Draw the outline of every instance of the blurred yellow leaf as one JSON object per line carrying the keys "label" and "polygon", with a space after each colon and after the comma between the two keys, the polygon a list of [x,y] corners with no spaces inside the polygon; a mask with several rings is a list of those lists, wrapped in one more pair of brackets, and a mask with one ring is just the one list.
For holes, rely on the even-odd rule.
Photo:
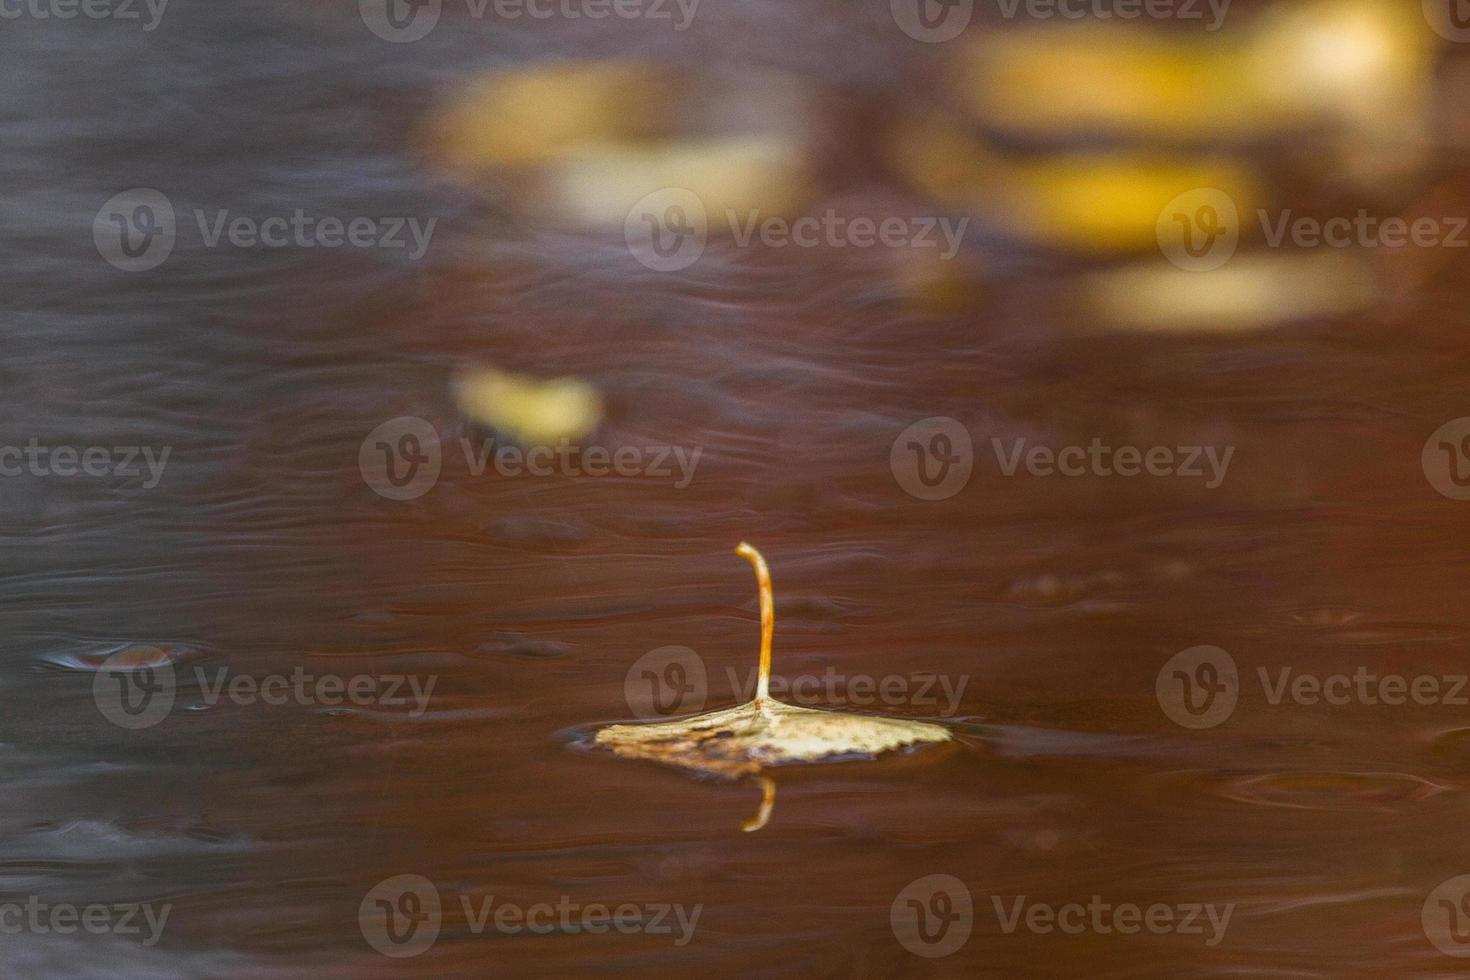
{"label": "blurred yellow leaf", "polygon": [[1089,312],[1112,328],[1149,333],[1240,333],[1270,329],[1295,320],[1344,315],[1369,307],[1378,296],[1372,273],[1360,257],[1347,251],[1291,254],[1241,254],[1215,270],[1199,271],[1183,270],[1160,260],[1089,275],[1081,280],[1079,301]]}
{"label": "blurred yellow leaf", "polygon": [[603,409],[601,395],[593,385],[575,378],[563,377],[543,381],[486,367],[463,370],[455,379],[453,386],[458,407],[469,419],[508,436],[524,445],[551,445],[563,440],[574,442],[592,434],[601,422]]}
{"label": "blurred yellow leaf", "polygon": [[1166,205],[1184,193],[1201,188],[1214,188],[1228,194],[1242,211],[1256,206],[1262,195],[1259,178],[1248,165],[1225,158],[1174,159],[1165,155],[1123,152],[1058,154],[1037,158],[1008,158],[991,151],[950,117],[932,116],[908,121],[897,130],[889,144],[889,156],[918,188],[946,203],[961,207],[1030,241],[1054,247],[1106,253],[1157,248],[1157,222]]}
{"label": "blurred yellow leaf", "polygon": [[547,220],[588,228],[622,228],[636,205],[650,195],[676,188],[694,193],[707,215],[694,217],[701,231],[729,228],[725,211],[792,214],[811,194],[811,139],[819,121],[808,86],[791,76],[749,69],[735,78],[693,74],[653,64],[615,61],[544,66],[496,74],[472,81],[435,115],[429,127],[429,154],[451,172],[469,178],[494,177],[510,181],[517,190],[517,203]]}

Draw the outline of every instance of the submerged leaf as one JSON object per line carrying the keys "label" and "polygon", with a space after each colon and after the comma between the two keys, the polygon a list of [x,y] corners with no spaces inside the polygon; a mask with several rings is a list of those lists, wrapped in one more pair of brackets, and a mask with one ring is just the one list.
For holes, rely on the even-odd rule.
{"label": "submerged leaf", "polygon": [[644,759],[731,778],[753,774],[768,766],[814,761],[851,754],[874,755],[911,744],[948,741],[952,736],[946,728],[934,724],[793,706],[775,700],[769,696],[770,648],[774,617],[769,573],[763,558],[750,545],[742,543],[736,551],[754,564],[759,584],[762,635],[760,666],[756,698],[743,704],[671,722],[612,725],[597,732],[596,741],[623,757]]}

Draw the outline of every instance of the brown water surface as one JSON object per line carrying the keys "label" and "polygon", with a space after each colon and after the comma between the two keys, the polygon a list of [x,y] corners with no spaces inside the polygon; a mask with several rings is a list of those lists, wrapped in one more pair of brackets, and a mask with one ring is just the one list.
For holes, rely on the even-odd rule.
{"label": "brown water surface", "polygon": [[[628,24],[506,30],[452,17],[423,43],[389,46],[366,33],[350,5],[180,3],[156,33],[27,23],[5,30],[0,166],[6,181],[4,443],[171,446],[163,480],[7,477],[2,488],[0,889],[9,901],[173,903],[163,940],[22,934],[2,938],[7,976],[231,977],[728,976],[1450,976],[1456,964],[1426,941],[1419,914],[1431,888],[1470,869],[1466,834],[1470,717],[1465,706],[1270,704],[1256,671],[1454,675],[1465,672],[1464,540],[1470,507],[1433,492],[1419,463],[1426,436],[1465,410],[1464,277],[1451,268],[1402,309],[1246,338],[1134,339],[1088,333],[1050,300],[1055,282],[998,248],[986,304],[962,315],[922,315],[886,288],[881,254],[721,249],[682,275],[642,269],[615,236],[578,236],[527,228],[428,172],[413,148],[413,126],[443,88],[480,70],[553,56],[623,53],[792,67],[830,89],[852,124],[829,198],[919,209],[863,150],[867,122],[904,107],[928,53],[893,30],[886,13],[796,3],[713,6],[686,39]],[[684,644],[708,666],[708,707],[735,704],[756,651],[751,571],[730,549],[745,538],[767,555],[777,588],[776,672],[783,676],[937,677],[964,688],[952,711],[919,697],[869,709],[951,725],[955,743],[881,759],[779,769],[770,824],[743,834],[760,789],[614,759],[585,745],[597,724],[630,719],[624,677],[648,650]],[[695,478],[472,475],[455,440],[471,436],[448,396],[453,369],[474,362],[592,379],[610,400],[602,445],[700,449]],[[188,230],[192,211],[438,216],[436,245],[424,260],[342,251],[205,249],[195,234],[154,274],[130,276],[99,261],[87,230],[101,200],[133,185],[166,188]],[[1003,476],[990,441],[1235,448],[1227,479]],[[194,670],[259,676],[314,673],[434,676],[429,709],[210,703]],[[458,898],[702,907],[692,941],[646,932],[477,933]],[[1085,903],[1234,904],[1225,936],[1005,931],[995,902]],[[386,501],[364,485],[357,454],[367,432],[397,415],[429,419],[448,446],[437,486],[415,502]],[[174,711],[159,725],[131,732],[107,723],[92,697],[97,662],[123,644],[156,644],[181,680]],[[959,419],[975,438],[975,473],[963,492],[933,503],[905,494],[888,466],[898,433],[932,415]],[[365,943],[357,911],[369,888],[400,873],[427,877],[445,901],[439,940],[418,958],[389,960]],[[1202,643],[1228,649],[1241,673],[1239,706],[1223,725],[1191,731],[1161,710],[1154,680],[1171,655]],[[906,950],[889,923],[901,891],[931,873],[956,876],[974,898],[973,934],[954,955],[930,960]]]}

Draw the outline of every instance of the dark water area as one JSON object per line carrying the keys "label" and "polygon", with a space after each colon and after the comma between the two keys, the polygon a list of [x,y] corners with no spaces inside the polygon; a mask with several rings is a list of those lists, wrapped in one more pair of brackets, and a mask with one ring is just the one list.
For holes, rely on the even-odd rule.
{"label": "dark water area", "polygon": [[[1426,437],[1465,410],[1464,275],[1442,274],[1402,307],[1245,337],[1132,337],[1079,331],[1033,258],[995,246],[989,260],[1001,271],[979,313],[914,312],[885,287],[878,255],[855,250],[721,251],[679,275],[644,269],[614,235],[547,230],[436,173],[421,153],[421,120],[444,91],[478,72],[560,57],[643,56],[695,65],[758,63],[797,72],[831,93],[836,148],[822,199],[886,206],[909,199],[863,142],[874,121],[925,98],[926,56],[877,6],[708,3],[686,33],[635,22],[504,25],[452,14],[424,41],[388,45],[367,31],[351,3],[172,2],[155,32],[128,23],[7,21],[0,30],[3,326],[0,444],[139,448],[138,475],[5,477],[0,484],[0,900],[170,905],[161,936],[23,931],[0,935],[0,975],[17,977],[944,976],[1457,976],[1459,963],[1427,942],[1420,912],[1433,888],[1470,870],[1470,709],[1452,704],[1273,704],[1257,671],[1452,677],[1465,673],[1467,505],[1433,491],[1420,460]],[[631,719],[625,681],[637,658],[668,644],[690,647],[708,669],[708,708],[741,701],[758,640],[751,570],[730,551],[742,539],[760,546],[775,576],[777,677],[900,678],[933,691],[865,709],[949,726],[953,742],[867,760],[778,768],[769,825],[746,834],[761,788],[615,758],[587,744],[597,725]],[[700,451],[691,480],[671,476],[476,475],[459,439],[480,440],[449,394],[454,370],[477,362],[590,379],[608,398],[601,445]],[[411,216],[437,220],[430,250],[209,247],[191,213]],[[1227,479],[1005,476],[990,441],[1235,448]],[[129,274],[100,259],[91,230],[102,201],[134,186],[163,189],[181,216],[176,251],[159,269]],[[1029,903],[1233,906],[1223,938],[1204,933],[1004,928],[1017,896]],[[701,908],[693,935],[557,927],[546,934],[477,928],[472,911],[489,895],[501,903]],[[310,675],[433,678],[426,704],[282,704],[210,696],[218,675],[256,677]],[[404,415],[428,420],[446,445],[437,485],[415,501],[386,500],[364,483],[358,452],[374,427]],[[937,415],[960,420],[976,440],[973,478],[948,500],[918,500],[896,482],[889,451],[907,426]],[[1191,730],[1162,711],[1155,681],[1171,656],[1202,644],[1228,650],[1240,673],[1239,702],[1227,723]],[[432,881],[444,906],[433,948],[393,959],[366,942],[359,908],[379,883],[401,874]],[[907,888],[927,875],[953,875],[973,897],[973,928],[961,950],[931,959],[908,949],[892,925]],[[99,712],[98,665],[130,645],[180,679],[168,718],[131,731]],[[140,448],[170,455],[153,481]]]}

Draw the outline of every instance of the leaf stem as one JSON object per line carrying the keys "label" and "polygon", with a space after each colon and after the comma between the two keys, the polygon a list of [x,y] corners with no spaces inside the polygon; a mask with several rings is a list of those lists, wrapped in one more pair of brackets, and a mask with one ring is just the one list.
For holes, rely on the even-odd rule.
{"label": "leaf stem", "polygon": [[743,823],[741,829],[745,832],[753,832],[761,829],[766,825],[770,818],[774,804],[776,789],[774,781],[770,777],[763,775],[756,776],[762,788],[762,799],[757,814]]}
{"label": "leaf stem", "polygon": [[768,567],[760,553],[748,543],[741,542],[734,551],[751,562],[758,581],[761,629],[760,657],[756,701],[763,701],[769,697],[769,679],[771,667],[771,651],[774,622],[773,594]]}

